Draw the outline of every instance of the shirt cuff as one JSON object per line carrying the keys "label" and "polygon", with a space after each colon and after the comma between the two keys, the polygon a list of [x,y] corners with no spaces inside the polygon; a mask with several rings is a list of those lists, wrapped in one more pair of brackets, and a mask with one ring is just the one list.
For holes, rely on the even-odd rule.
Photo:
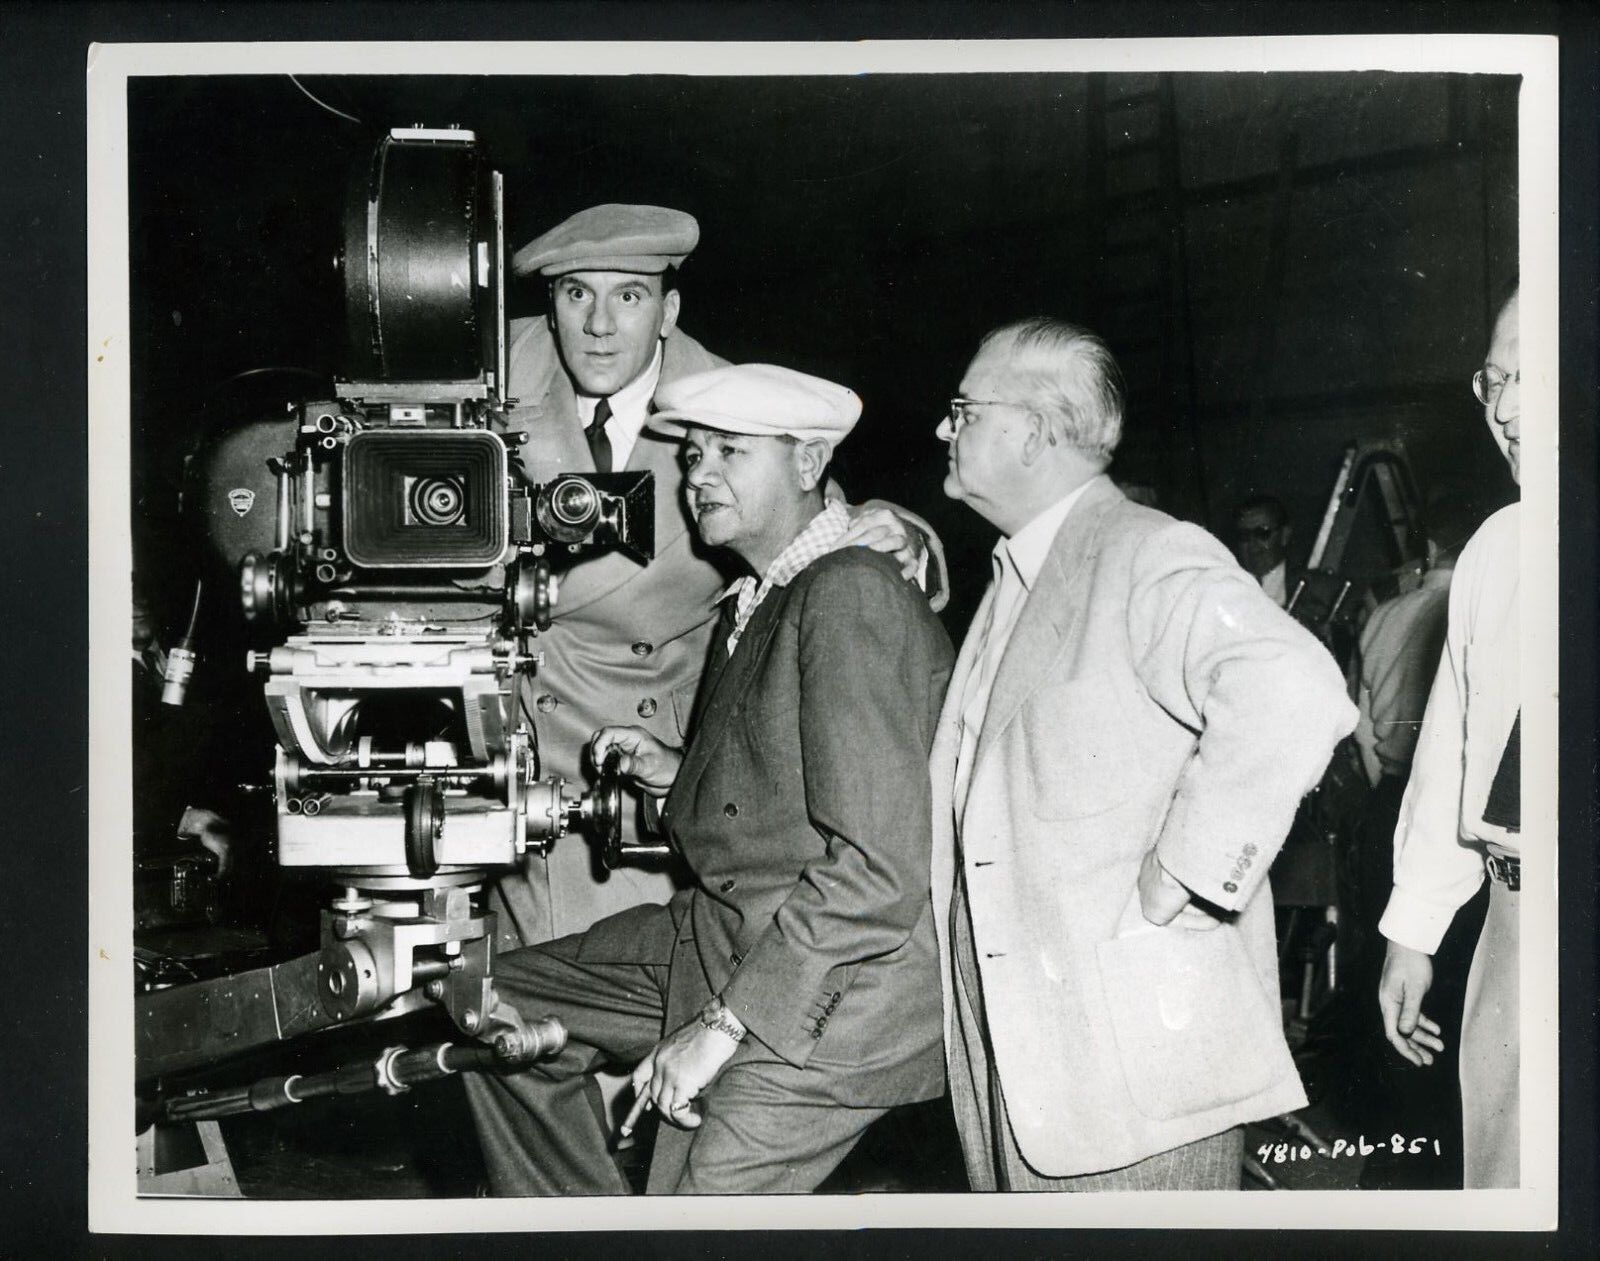
{"label": "shirt cuff", "polygon": [[1379,932],[1388,940],[1429,955],[1435,953],[1458,908],[1429,901],[1404,888],[1395,886],[1379,924]]}

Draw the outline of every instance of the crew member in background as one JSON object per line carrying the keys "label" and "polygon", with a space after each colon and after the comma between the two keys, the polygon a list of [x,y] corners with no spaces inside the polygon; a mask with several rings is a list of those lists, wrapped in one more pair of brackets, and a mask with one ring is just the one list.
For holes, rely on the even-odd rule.
{"label": "crew member in background", "polygon": [[[698,243],[699,227],[690,214],[656,206],[600,205],[575,214],[514,253],[514,274],[541,277],[549,286],[549,314],[512,322],[508,393],[517,401],[506,430],[527,433],[520,457],[527,475],[538,484],[564,472],[647,470],[655,473],[656,556],[646,567],[616,553],[588,560],[563,573],[553,624],[536,642],[544,663],[520,693],[538,732],[542,772],[580,783],[592,770],[581,759],[592,732],[607,723],[636,722],[664,741],[681,744],[715,619],[714,599],[727,581],[709,557],[694,546],[682,500],[678,444],[641,432],[659,386],[724,363],[677,327],[681,304],[675,273]],[[580,931],[603,916],[644,902],[666,902],[677,886],[668,868],[630,865],[604,875],[587,845],[575,839],[557,844],[496,884],[491,905],[499,914],[498,947],[507,949]],[[852,521],[839,546],[863,545],[897,554],[909,574],[927,557],[926,579],[937,608],[944,602],[943,559],[930,527],[904,511],[871,504],[851,510]],[[624,839],[636,837],[636,811],[631,797],[624,805]]]}
{"label": "crew member in background", "polygon": [[1289,565],[1287,550],[1292,532],[1285,508],[1281,501],[1271,495],[1258,495],[1241,504],[1234,517],[1235,553],[1239,562],[1260,584],[1264,592],[1281,608],[1285,608],[1292,597],[1300,576],[1298,567]]}
{"label": "crew member in background", "polygon": [[[1519,504],[1494,513],[1470,540],[1456,564],[1448,600],[1448,626],[1444,653],[1431,691],[1394,838],[1394,888],[1379,927],[1389,942],[1378,996],[1386,1034],[1391,1044],[1412,1064],[1429,1065],[1442,1048],[1439,1023],[1420,1011],[1433,983],[1433,955],[1457,912],[1490,876],[1490,902],[1469,975],[1459,1051],[1463,1122],[1463,1173],[1466,1187],[1516,1187],[1520,1171],[1519,893],[1520,879]],[[1486,421],[1515,479],[1520,480],[1520,357],[1517,291],[1498,313],[1484,364],[1472,381]]]}
{"label": "crew member in background", "polygon": [[635,1101],[623,1132],[652,1106],[662,1118],[649,1173],[650,1193],[766,1193],[811,1191],[890,1106],[937,1097],[943,1085],[935,938],[929,896],[929,747],[952,656],[949,640],[921,594],[888,557],[837,545],[849,529],[848,513],[822,490],[833,448],[860,416],[860,400],[845,387],[767,364],[715,369],[662,386],[652,427],[683,437],[689,503],[701,541],[739,558],[745,575],[729,589],[686,750],[638,726],[608,726],[594,734],[594,759],[619,751],[623,774],[660,799],[665,830],[695,879],[666,906],[646,904],[602,920],[581,934],[506,954],[497,962],[497,993],[526,1015],[556,1015],[570,1035],[558,1058],[508,1075],[470,1074],[467,1087],[495,1194],[606,1194],[626,1191],[607,1150],[608,1128],[582,1098],[562,1088],[599,1063],[632,1064]]}
{"label": "crew member in background", "polygon": [[954,669],[933,752],[935,918],[940,927],[949,1081],[971,1185],[978,1190],[1238,1189],[1244,1123],[1304,1106],[1306,1098],[1283,1035],[1268,869],[1305,794],[1356,719],[1337,668],[1314,638],[1270,602],[1210,533],[1129,502],[1104,473],[1122,434],[1122,395],[1116,363],[1098,337],[1064,321],[1035,317],[985,336],[938,431],[950,449],[945,490],[1001,529],[992,583]]}

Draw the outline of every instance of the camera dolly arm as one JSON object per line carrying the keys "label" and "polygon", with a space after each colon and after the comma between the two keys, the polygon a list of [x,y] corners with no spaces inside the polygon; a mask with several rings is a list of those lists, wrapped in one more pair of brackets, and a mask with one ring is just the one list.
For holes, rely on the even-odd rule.
{"label": "camera dolly arm", "polygon": [[319,1097],[381,1090],[390,1095],[402,1093],[417,1085],[463,1071],[513,1068],[558,1054],[566,1043],[566,1030],[555,1018],[544,1018],[526,1024],[519,1033],[508,1030],[497,1035],[491,1045],[444,1042],[411,1049],[401,1046],[385,1048],[376,1060],[355,1060],[323,1073],[267,1076],[247,1086],[167,1096],[153,1106],[153,1120],[160,1122],[189,1122],[278,1109]]}

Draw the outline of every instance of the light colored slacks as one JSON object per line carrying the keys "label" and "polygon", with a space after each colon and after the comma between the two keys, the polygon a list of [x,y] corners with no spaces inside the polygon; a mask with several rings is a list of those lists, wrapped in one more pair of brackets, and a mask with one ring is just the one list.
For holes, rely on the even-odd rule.
{"label": "light colored slacks", "polygon": [[1520,1102],[1519,895],[1498,881],[1492,881],[1488,910],[1469,973],[1462,1025],[1459,1065],[1462,1094],[1464,1187],[1468,1188],[1514,1188],[1520,1184]]}

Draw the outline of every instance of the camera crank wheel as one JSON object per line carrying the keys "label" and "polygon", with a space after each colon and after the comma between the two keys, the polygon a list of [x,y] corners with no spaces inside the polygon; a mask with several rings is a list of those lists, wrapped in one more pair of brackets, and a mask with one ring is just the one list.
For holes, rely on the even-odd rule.
{"label": "camera crank wheel", "polygon": [[430,776],[422,776],[405,791],[405,847],[407,866],[413,877],[424,878],[434,876],[438,869],[436,842],[442,833],[445,812],[443,784]]}

